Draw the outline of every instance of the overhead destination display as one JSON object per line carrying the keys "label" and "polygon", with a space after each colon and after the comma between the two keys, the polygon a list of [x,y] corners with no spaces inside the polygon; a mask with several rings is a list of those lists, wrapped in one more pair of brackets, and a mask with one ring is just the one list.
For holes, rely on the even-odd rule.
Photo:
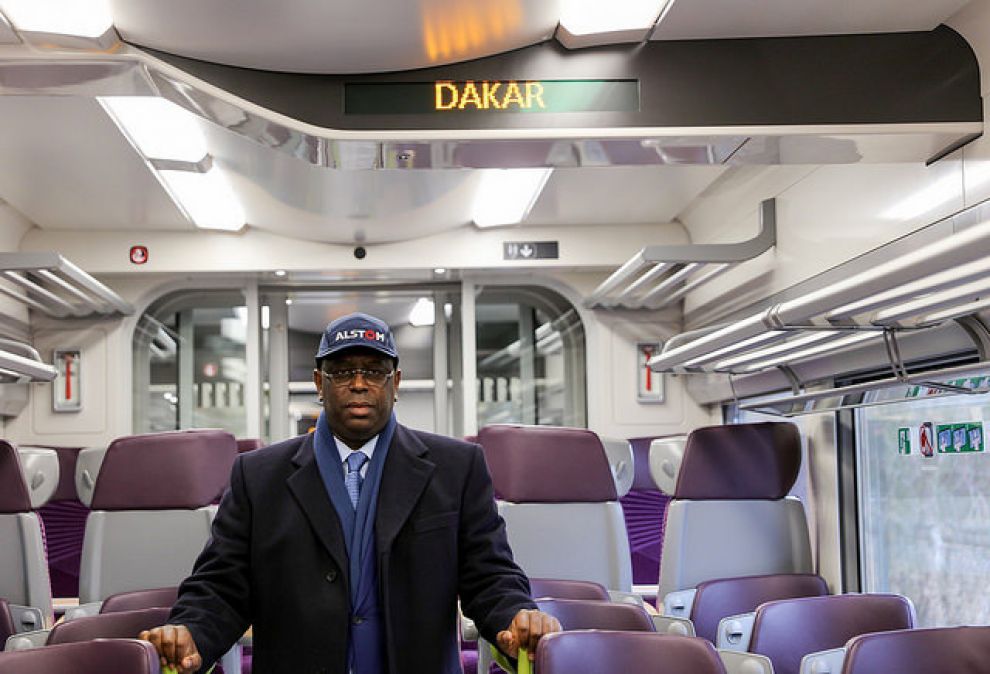
{"label": "overhead destination display", "polygon": [[344,112],[348,115],[485,113],[492,114],[519,113],[616,112],[638,112],[640,108],[639,81],[634,79],[610,80],[439,80],[427,82],[344,83]]}

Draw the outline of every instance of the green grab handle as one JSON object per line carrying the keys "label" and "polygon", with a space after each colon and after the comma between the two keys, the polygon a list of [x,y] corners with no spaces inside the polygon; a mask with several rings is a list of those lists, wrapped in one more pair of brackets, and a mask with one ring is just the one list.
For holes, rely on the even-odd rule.
{"label": "green grab handle", "polygon": [[514,667],[506,656],[493,645],[489,645],[494,661],[504,670],[510,674],[535,674],[535,664],[529,660],[527,649],[519,649],[516,667]]}

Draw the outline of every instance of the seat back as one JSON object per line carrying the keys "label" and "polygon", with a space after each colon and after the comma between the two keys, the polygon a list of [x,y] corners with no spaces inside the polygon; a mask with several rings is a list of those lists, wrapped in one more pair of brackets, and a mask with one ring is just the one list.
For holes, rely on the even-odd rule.
{"label": "seat back", "polygon": [[92,616],[78,618],[56,624],[48,635],[47,644],[52,645],[81,642],[99,638],[137,638],[142,631],[165,624],[170,612],[170,608],[158,607],[100,614]]}
{"label": "seat back", "polygon": [[0,653],[0,674],[106,674],[110,672],[132,674],[160,674],[159,661],[156,651],[150,643],[133,639],[111,639]]}
{"label": "seat back", "polygon": [[536,602],[540,610],[557,618],[564,630],[599,629],[621,631],[637,631],[654,632],[655,628],[652,620],[647,612],[639,606],[625,603],[605,602],[598,600],[550,599],[541,599]]}
{"label": "seat back", "polygon": [[178,585],[190,572],[194,561],[208,540],[216,506],[211,503],[227,482],[232,464],[237,455],[236,440],[228,433],[216,430],[194,430],[124,437],[113,441],[107,449],[88,449],[81,452],[77,464],[77,485],[81,500],[91,508],[86,524],[80,568],[80,602],[99,601],[119,592]]}
{"label": "seat back", "polygon": [[52,450],[37,450],[25,453],[23,464],[21,454],[13,444],[0,439],[0,570],[0,597],[11,604],[30,606],[40,609],[46,624],[50,624],[53,617],[49,577],[45,554],[41,521],[33,509],[42,506],[58,484],[57,457]]}
{"label": "seat back", "polygon": [[148,608],[156,608],[160,607],[171,608],[177,599],[178,587],[163,588],[125,592],[112,595],[103,601],[100,608],[100,614]]}
{"label": "seat back", "polygon": [[809,532],[801,501],[787,496],[798,474],[801,458],[800,436],[794,424],[774,422],[700,428],[691,433],[684,444],[663,440],[653,442],[649,464],[657,486],[674,496],[667,508],[659,578],[659,594],[694,588],[705,581],[731,577],[812,572],[812,562]]}
{"label": "seat back", "polygon": [[610,597],[606,588],[600,584],[595,582],[557,579],[531,578],[530,582],[531,596],[538,599],[543,598],[610,601]]}
{"label": "seat back", "polygon": [[542,674],[601,674],[605,672],[675,672],[679,674],[725,674],[725,670],[712,644],[702,639],[693,637],[675,637],[646,632],[618,632],[594,630],[553,633],[539,641],[535,669]]}
{"label": "seat back", "polygon": [[828,587],[824,580],[816,574],[786,574],[778,575],[753,576],[705,581],[698,585],[690,616],[698,636],[715,642],[720,620],[726,617],[755,611],[763,603],[777,600],[828,595]]}
{"label": "seat back", "polygon": [[990,626],[908,630],[870,634],[854,637],[848,644],[842,674],[930,674],[934,672],[942,672],[954,674],[984,674],[990,670]]}
{"label": "seat back", "polygon": [[761,605],[756,611],[749,651],[768,657],[772,661],[775,674],[799,674],[802,658],[809,653],[842,647],[853,637],[869,633],[913,628],[915,622],[913,606],[904,596],[890,594],[850,594],[774,601]]}
{"label": "seat back", "polygon": [[498,508],[506,523],[508,539],[517,562],[529,576],[595,581],[612,590],[630,591],[632,583],[628,541],[616,483],[611,466],[625,461],[620,480],[627,490],[632,481],[632,449],[625,443],[625,459],[616,458],[621,447],[612,446],[612,464],[598,435],[586,429],[532,426],[494,425],[481,428],[479,436],[499,499]]}

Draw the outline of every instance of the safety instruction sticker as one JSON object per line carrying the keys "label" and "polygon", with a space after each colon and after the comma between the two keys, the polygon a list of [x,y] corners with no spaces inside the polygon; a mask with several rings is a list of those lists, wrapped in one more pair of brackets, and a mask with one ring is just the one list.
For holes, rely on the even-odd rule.
{"label": "safety instruction sticker", "polygon": [[910,429],[905,427],[898,428],[898,455],[911,455],[911,444]]}
{"label": "safety instruction sticker", "polygon": [[934,428],[932,422],[923,422],[919,428],[919,440],[920,452],[922,456],[932,458],[935,452]]}
{"label": "safety instruction sticker", "polygon": [[939,454],[971,453],[984,451],[984,438],[982,422],[966,422],[964,423],[945,424],[937,426],[937,449]]}

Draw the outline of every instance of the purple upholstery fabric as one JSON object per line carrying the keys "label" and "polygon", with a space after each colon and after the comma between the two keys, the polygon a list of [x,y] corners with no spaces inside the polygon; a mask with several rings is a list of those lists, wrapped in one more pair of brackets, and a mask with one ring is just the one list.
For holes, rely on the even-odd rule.
{"label": "purple upholstery fabric", "polygon": [[724,674],[725,670],[712,644],[700,638],[674,636],[643,632],[615,632],[594,630],[555,633],[544,637],[537,648],[536,670],[541,674],[590,674],[648,672],[686,674]]}
{"label": "purple upholstery fabric", "polygon": [[150,643],[129,639],[99,640],[18,651],[0,653],[0,674],[159,674],[158,656]]}
{"label": "purple upholstery fabric", "polygon": [[2,644],[5,644],[7,638],[15,632],[15,628],[13,618],[11,614],[8,602],[4,599],[0,597],[0,649],[2,649]]}
{"label": "purple upholstery fabric", "polygon": [[80,501],[72,499],[47,503],[38,510],[44,530],[51,587],[53,597],[74,597],[78,594],[81,553],[86,519],[89,511]]}
{"label": "purple upholstery fabric", "polygon": [[99,638],[137,638],[140,632],[165,624],[171,608],[159,607],[109,613],[80,618],[56,624],[48,636],[47,644],[52,645],[81,642]]}
{"label": "purple upholstery fabric", "polygon": [[635,475],[632,487],[633,490],[648,491],[659,491],[657,486],[650,473],[649,462],[650,446],[653,440],[668,436],[651,436],[645,437],[630,438],[629,442],[633,449],[634,459]]}
{"label": "purple upholstery fabric", "polygon": [[648,613],[642,608],[630,604],[608,602],[596,600],[556,599],[543,599],[536,601],[538,607],[543,611],[557,618],[564,630],[597,629],[624,631],[655,631],[655,627]]}
{"label": "purple upholstery fabric", "polygon": [[242,453],[258,449],[264,446],[263,442],[257,438],[236,439],[238,453]]}
{"label": "purple upholstery fabric", "polygon": [[780,499],[787,495],[796,480],[801,462],[801,448],[799,432],[794,424],[780,422],[714,426],[697,429],[689,435],[678,474],[674,497],[681,499]]}
{"label": "purple upholstery fabric", "polygon": [[610,597],[606,588],[598,583],[590,581],[556,579],[530,578],[531,595],[535,598],[542,598],[609,601]]}
{"label": "purple upholstery fabric", "polygon": [[913,624],[913,613],[909,602],[900,595],[865,594],[861,595],[840,595],[784,600],[765,603],[757,609],[749,652],[761,654],[771,658],[775,674],[798,674],[802,657],[813,652],[842,647],[852,637],[867,633],[912,628]]}
{"label": "purple upholstery fabric", "polygon": [[157,608],[162,607],[171,608],[177,599],[178,587],[173,587],[166,588],[142,590],[119,593],[112,595],[103,601],[100,610],[101,614],[149,608]]}
{"label": "purple upholstery fabric", "polygon": [[990,626],[909,630],[866,635],[855,637],[849,644],[842,674],[985,674],[990,671]]}
{"label": "purple upholstery fabric", "polygon": [[606,455],[598,435],[588,429],[537,426],[491,425],[481,429],[478,437],[491,473],[496,492],[505,500],[512,502],[600,502],[617,500],[617,493]]}
{"label": "purple upholstery fabric", "polygon": [[634,584],[656,584],[658,578],[665,514],[670,498],[657,490],[645,491],[634,489],[620,499],[629,541]]}
{"label": "purple upholstery fabric", "polygon": [[237,455],[236,441],[230,433],[217,430],[190,430],[125,437],[114,440],[107,450],[95,487],[91,506],[93,510],[122,510],[198,508],[210,504],[226,485],[233,462]]}
{"label": "purple upholstery fabric", "polygon": [[0,513],[8,514],[32,511],[29,493],[15,446],[5,440],[0,440]]}
{"label": "purple upholstery fabric", "polygon": [[719,621],[725,617],[755,611],[758,606],[766,602],[785,599],[822,596],[828,595],[828,586],[820,576],[813,574],[779,574],[714,580],[698,584],[691,615],[698,636],[716,642]]}

